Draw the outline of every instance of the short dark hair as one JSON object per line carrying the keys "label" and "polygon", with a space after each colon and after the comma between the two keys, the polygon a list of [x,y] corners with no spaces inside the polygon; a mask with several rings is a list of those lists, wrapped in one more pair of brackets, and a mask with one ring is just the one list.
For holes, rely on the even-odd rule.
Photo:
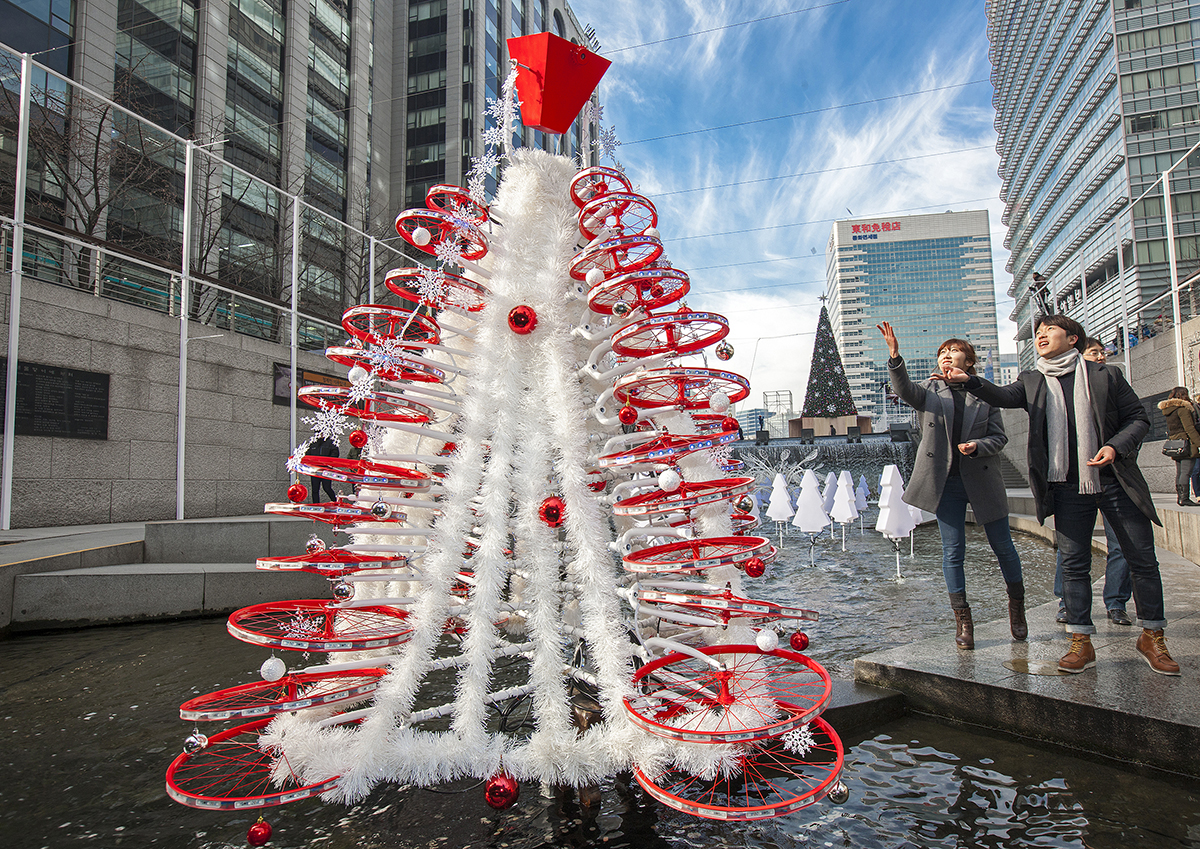
{"label": "short dark hair", "polygon": [[1051,326],[1058,327],[1064,330],[1067,336],[1075,336],[1077,341],[1073,347],[1081,353],[1086,350],[1086,343],[1087,335],[1082,325],[1073,319],[1060,314],[1042,316],[1036,320],[1035,332],[1043,326]]}
{"label": "short dark hair", "polygon": [[1093,347],[1098,347],[1103,350],[1106,349],[1106,344],[1101,340],[1090,336],[1085,338],[1084,351]]}
{"label": "short dark hair", "polygon": [[965,353],[969,361],[965,370],[969,374],[973,375],[977,373],[975,367],[978,361],[975,349],[969,341],[957,338],[950,338],[943,342],[938,348],[935,356],[940,357],[941,352],[948,347],[957,347]]}

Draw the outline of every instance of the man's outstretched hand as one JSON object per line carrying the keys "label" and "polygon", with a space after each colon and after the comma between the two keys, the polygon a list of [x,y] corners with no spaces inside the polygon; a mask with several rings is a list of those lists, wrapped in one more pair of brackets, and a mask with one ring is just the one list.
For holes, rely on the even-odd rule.
{"label": "man's outstretched hand", "polygon": [[964,383],[971,377],[968,373],[955,367],[950,367],[944,372],[935,372],[931,375],[931,379],[943,380],[949,383]]}

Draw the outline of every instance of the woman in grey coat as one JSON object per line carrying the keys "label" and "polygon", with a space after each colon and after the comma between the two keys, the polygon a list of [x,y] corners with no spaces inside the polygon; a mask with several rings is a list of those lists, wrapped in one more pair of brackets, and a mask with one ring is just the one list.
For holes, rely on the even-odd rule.
{"label": "woman in grey coat", "polygon": [[[894,392],[920,414],[921,439],[911,479],[903,497],[906,502],[936,515],[943,545],[943,571],[956,621],[956,645],[967,650],[974,648],[973,623],[965,589],[965,512],[968,501],[996,556],[1008,590],[1010,630],[1016,640],[1025,640],[1028,632],[1024,608],[1024,589],[1021,565],[1009,530],[1007,497],[998,462],[993,459],[1007,442],[999,410],[940,380],[911,381],[899,352],[899,343],[889,322],[878,324],[890,351],[889,369]],[[973,375],[977,356],[970,342],[951,338],[940,345],[937,354],[939,369],[959,368]]]}

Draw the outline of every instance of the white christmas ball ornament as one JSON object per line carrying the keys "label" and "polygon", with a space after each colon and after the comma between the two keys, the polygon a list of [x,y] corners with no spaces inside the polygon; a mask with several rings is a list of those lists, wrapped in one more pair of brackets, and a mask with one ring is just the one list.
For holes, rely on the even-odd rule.
{"label": "white christmas ball ornament", "polygon": [[673,469],[667,469],[659,475],[657,480],[659,488],[665,492],[673,492],[679,489],[682,481],[680,474]]}
{"label": "white christmas ball ornament", "polygon": [[730,401],[728,395],[723,392],[716,392],[711,396],[709,405],[712,410],[717,413],[724,413],[730,407]]}
{"label": "white christmas ball ornament", "polygon": [[659,238],[659,230],[655,227],[651,227],[646,229],[643,235],[652,238]]}
{"label": "white christmas ball ornament", "polygon": [[260,675],[266,681],[273,682],[282,678],[286,673],[287,670],[285,662],[279,658],[272,656],[263,662],[260,668]]}
{"label": "white christmas ball ornament", "polygon": [[757,646],[764,652],[769,652],[775,650],[779,644],[779,637],[777,631],[767,628],[758,632],[756,639]]}
{"label": "white christmas ball ornament", "polygon": [[604,273],[598,268],[592,268],[585,274],[585,281],[590,287],[594,287],[600,284],[604,279]]}
{"label": "white christmas ball ornament", "polygon": [[421,246],[425,246],[429,244],[431,240],[431,234],[429,230],[423,227],[416,227],[411,234],[412,242],[416,245]]}
{"label": "white christmas ball ornament", "polygon": [[370,372],[361,366],[355,365],[348,371],[348,379],[353,383],[357,383],[369,376]]}

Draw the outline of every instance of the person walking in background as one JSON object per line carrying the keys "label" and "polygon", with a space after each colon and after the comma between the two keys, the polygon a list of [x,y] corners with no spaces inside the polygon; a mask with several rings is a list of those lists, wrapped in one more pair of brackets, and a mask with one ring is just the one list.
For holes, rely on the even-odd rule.
{"label": "person walking in background", "polygon": [[[1104,522],[1107,550],[1103,597],[1107,618],[1114,624],[1124,626],[1132,625],[1132,621],[1128,615],[1126,608],[1132,593],[1132,588],[1128,565],[1122,552],[1117,538],[1108,522]],[[1068,623],[1062,589],[1062,549],[1057,551],[1054,593],[1059,600],[1059,607],[1055,622],[1062,624]],[[1104,344],[1093,336],[1085,339],[1084,359],[1104,365],[1108,359]]]}
{"label": "person walking in background", "polygon": [[1200,433],[1197,429],[1195,422],[1194,408],[1185,387],[1178,386],[1169,391],[1167,398],[1157,405],[1166,422],[1169,440],[1187,440],[1189,448],[1187,455],[1174,459],[1177,467],[1176,484],[1177,502],[1179,506],[1198,506],[1189,497],[1189,486],[1196,458],[1200,456]]}
{"label": "person walking in background", "polygon": [[[974,649],[973,622],[965,587],[965,510],[969,501],[996,555],[1008,592],[1010,629],[1015,640],[1027,639],[1022,568],[1009,528],[1007,496],[998,463],[989,459],[998,453],[1007,442],[999,410],[944,381],[931,379],[915,384],[909,378],[893,328],[886,320],[877,326],[888,346],[891,383],[896,394],[920,413],[922,439],[904,501],[936,515],[943,546],[943,572],[956,622],[956,644],[963,649]],[[977,358],[972,344],[959,338],[944,341],[936,354],[941,369],[956,368],[973,375]]]}
{"label": "person walking in background", "polygon": [[1036,370],[1021,373],[1016,382],[1002,388],[958,368],[945,369],[945,380],[964,385],[968,391],[994,406],[1026,409],[1030,418],[1027,452],[1030,482],[1039,522],[1054,515],[1057,544],[1063,552],[1063,588],[1071,642],[1057,669],[1076,674],[1096,665],[1096,655],[1089,636],[1096,632],[1091,620],[1091,538],[1098,510],[1115,532],[1130,569],[1137,613],[1143,630],[1135,645],[1155,673],[1179,676],[1179,666],[1170,656],[1163,636],[1166,623],[1161,576],[1156,558],[1151,522],[1159,524],[1148,486],[1137,464],[1137,449],[1149,429],[1149,419],[1136,394],[1116,369],[1084,360],[1081,355],[1086,335],[1078,322],[1061,315],[1041,316],[1035,328]]}
{"label": "person walking in background", "polygon": [[[339,457],[339,450],[337,442],[328,437],[321,437],[314,441],[306,453],[323,457]],[[321,503],[320,491],[323,486],[328,492],[330,501],[336,501],[337,494],[329,480],[321,477],[311,476],[311,489],[312,503]]]}

